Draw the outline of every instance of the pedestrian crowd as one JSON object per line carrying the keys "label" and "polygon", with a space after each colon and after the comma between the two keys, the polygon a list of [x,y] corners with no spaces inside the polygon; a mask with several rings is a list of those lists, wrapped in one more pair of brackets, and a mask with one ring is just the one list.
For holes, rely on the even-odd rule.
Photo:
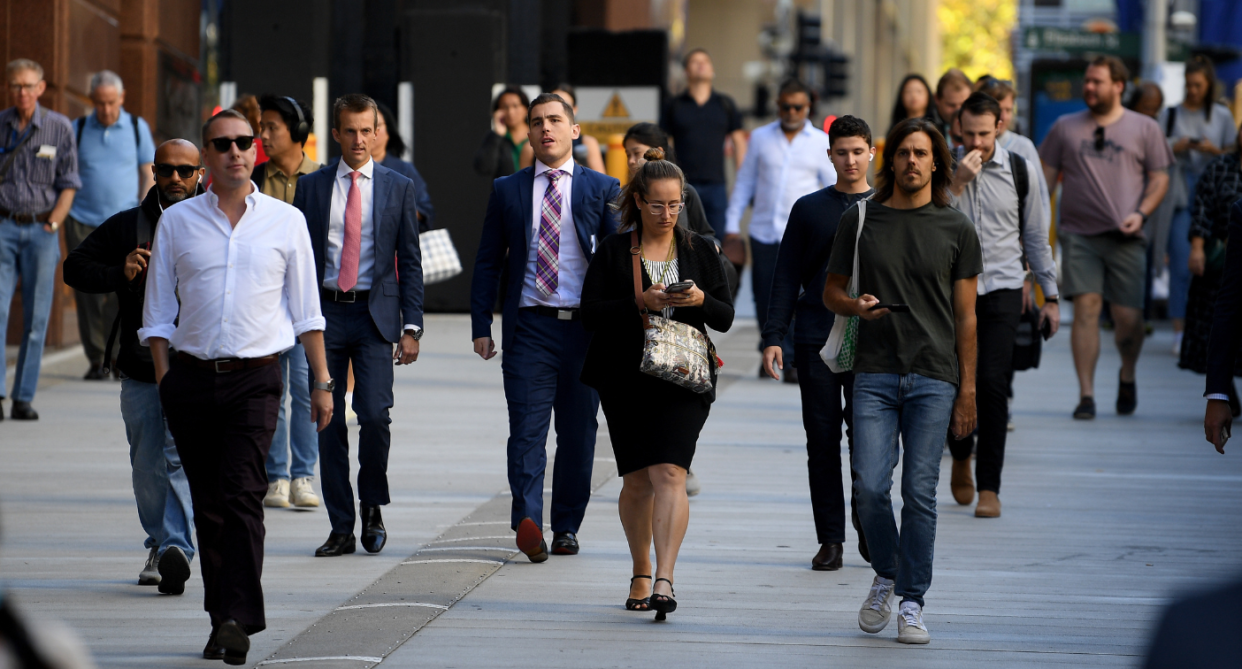
{"label": "pedestrian crowd", "polygon": [[[637,123],[623,136],[628,182],[605,175],[602,147],[576,124],[576,92],[566,83],[530,99],[520,86],[500,89],[473,167],[493,182],[471,280],[473,351],[485,362],[499,355],[508,414],[507,464],[515,545],[532,563],[580,553],[601,407],[623,485],[618,510],[634,563],[624,608],[666,617],[676,610],[674,569],[699,483],[690,471],[699,435],[710,415],[721,363],[710,337],[733,326],[740,268],[748,264],[759,329],[759,375],[800,385],[817,551],[810,568],[828,572],[842,568],[848,509],[859,553],[876,572],[857,617],[862,631],[885,630],[897,599],[898,642],[929,643],[923,608],[932,579],[940,463],[946,447],[952,457],[951,492],[979,518],[998,518],[1006,436],[1012,430],[1013,378],[1024,349],[1060,330],[1062,294],[1073,304],[1071,342],[1079,389],[1073,419],[1093,419],[1102,321],[1112,328],[1121,359],[1114,411],[1127,416],[1138,407],[1136,366],[1164,257],[1168,257],[1168,314],[1177,328],[1179,365],[1207,375],[1206,437],[1223,453],[1232,419],[1242,412],[1233,382],[1242,332],[1242,251],[1226,243],[1242,226],[1242,139],[1228,109],[1218,104],[1212,64],[1200,56],[1187,65],[1184,102],[1164,110],[1157,86],[1133,85],[1122,61],[1102,56],[1087,64],[1081,93],[1087,109],[1059,118],[1038,147],[1015,129],[1015,89],[1006,81],[948,70],[933,87],[917,73],[902,80],[884,138],[856,115],[840,116],[824,131],[812,124],[817,94],[795,78],[779,87],[777,120],[746,132],[735,101],[714,89],[711,56],[696,48],[683,59],[687,88],[666,101],[659,124]],[[363,94],[344,94],[332,104],[331,133],[341,157],[323,165],[306,156],[313,112],[304,102],[282,95],[251,96],[207,119],[200,136],[154,143],[147,122],[125,110],[123,81],[107,70],[91,78],[92,114],[72,122],[37,103],[46,85],[39,64],[22,58],[6,68],[12,107],[0,113],[7,136],[0,161],[0,332],[19,278],[24,332],[13,381],[11,419],[38,419],[33,403],[65,227],[64,281],[74,290],[90,380],[117,378],[147,559],[137,582],[181,595],[198,555],[211,627],[203,657],[244,664],[252,635],[263,630],[264,507],[326,508],[330,532],[315,557],[383,550],[394,367],[417,362],[423,333],[425,236],[437,223],[426,182],[404,154],[392,111]],[[557,434],[546,541],[544,502],[548,430]],[[350,470],[349,410],[358,419],[356,492]],[[902,462],[900,526],[890,498],[897,463]],[[842,437],[851,482],[848,506],[842,480]],[[502,313],[499,344],[491,326]]]}

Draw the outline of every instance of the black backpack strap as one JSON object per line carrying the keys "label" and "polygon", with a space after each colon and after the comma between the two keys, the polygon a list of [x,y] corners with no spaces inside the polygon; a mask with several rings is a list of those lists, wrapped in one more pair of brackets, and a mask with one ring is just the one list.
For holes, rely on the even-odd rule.
{"label": "black backpack strap", "polygon": [[1165,131],[1166,137],[1172,137],[1175,126],[1177,114],[1177,106],[1168,107],[1167,114]]}
{"label": "black backpack strap", "polygon": [[150,245],[153,239],[154,231],[154,225],[147,215],[144,209],[140,206],[138,210],[136,233],[137,246],[143,248],[150,250]]}
{"label": "black backpack strap", "polygon": [[136,153],[141,145],[140,139],[139,118],[136,114],[131,114],[131,121],[133,130]]}
{"label": "black backpack strap", "polygon": [[1026,203],[1030,190],[1030,183],[1029,164],[1025,159],[1013,152],[1009,152],[1011,163],[1011,171],[1018,197],[1019,244],[1022,249],[1022,263],[1025,270],[1026,262],[1024,239],[1024,235],[1026,220]]}
{"label": "black backpack strap", "polygon": [[80,149],[82,138],[86,117],[82,117],[75,120],[76,138],[76,145],[80,151]]}
{"label": "black backpack strap", "polygon": [[105,376],[111,374],[114,361],[112,354],[122,320],[122,316],[119,311],[112,325],[105,350],[104,361],[102,365],[102,372]]}

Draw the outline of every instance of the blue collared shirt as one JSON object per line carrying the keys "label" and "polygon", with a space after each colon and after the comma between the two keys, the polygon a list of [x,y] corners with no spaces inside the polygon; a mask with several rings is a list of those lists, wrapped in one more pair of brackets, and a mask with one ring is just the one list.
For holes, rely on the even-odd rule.
{"label": "blue collared shirt", "polygon": [[31,131],[31,136],[16,153],[12,164],[0,185],[0,208],[22,214],[37,214],[49,211],[54,207],[61,190],[80,188],[76,149],[70,123],[67,117],[38,105],[26,130],[19,129],[19,118],[16,108],[12,107],[0,112],[0,144],[6,150],[0,157],[0,165],[7,161],[26,131]]}
{"label": "blue collared shirt", "polygon": [[740,233],[740,222],[746,207],[753,200],[753,209],[748,234],[760,243],[777,244],[781,241],[794,203],[801,197],[836,183],[836,175],[828,154],[830,146],[828,135],[807,121],[792,140],[787,139],[778,120],[753,131],[726,213],[726,233]]}
{"label": "blue collared shirt", "polygon": [[102,126],[94,112],[75,123],[84,123],[78,148],[79,171],[82,187],[75,196],[70,215],[80,223],[90,227],[97,227],[115,213],[136,207],[140,201],[138,190],[140,182],[139,166],[154,163],[155,146],[148,126],[142,118],[138,118],[138,142],[135,143],[132,116],[122,108],[117,121],[109,126]]}

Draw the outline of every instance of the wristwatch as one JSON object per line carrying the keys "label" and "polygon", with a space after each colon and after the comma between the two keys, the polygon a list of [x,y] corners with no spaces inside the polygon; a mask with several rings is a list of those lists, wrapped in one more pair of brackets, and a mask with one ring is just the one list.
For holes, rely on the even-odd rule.
{"label": "wristwatch", "polygon": [[403,334],[407,335],[416,341],[420,340],[423,334],[424,330],[420,328],[418,329],[406,329]]}
{"label": "wristwatch", "polygon": [[1140,210],[1136,210],[1136,213],[1139,213],[1141,217],[1143,225],[1144,224],[1148,223],[1149,216],[1141,211],[1141,208]]}
{"label": "wristwatch", "polygon": [[334,379],[330,379],[326,382],[321,382],[317,381],[313,382],[313,389],[318,390],[324,390],[330,392],[334,392],[336,385]]}
{"label": "wristwatch", "polygon": [[1047,303],[1059,303],[1059,296],[1045,296],[1044,300],[1046,304]]}

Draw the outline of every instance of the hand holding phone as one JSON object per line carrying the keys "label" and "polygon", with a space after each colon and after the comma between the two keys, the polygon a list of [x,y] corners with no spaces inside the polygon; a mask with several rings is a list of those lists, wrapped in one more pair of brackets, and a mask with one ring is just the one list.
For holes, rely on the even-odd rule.
{"label": "hand holding phone", "polygon": [[892,313],[910,313],[911,310],[908,304],[902,304],[898,303],[888,304],[880,303],[873,306],[868,310],[873,311],[883,309],[887,309]]}
{"label": "hand holding phone", "polygon": [[676,282],[664,288],[663,292],[667,294],[686,292],[696,284],[693,280],[687,280],[685,281]]}

